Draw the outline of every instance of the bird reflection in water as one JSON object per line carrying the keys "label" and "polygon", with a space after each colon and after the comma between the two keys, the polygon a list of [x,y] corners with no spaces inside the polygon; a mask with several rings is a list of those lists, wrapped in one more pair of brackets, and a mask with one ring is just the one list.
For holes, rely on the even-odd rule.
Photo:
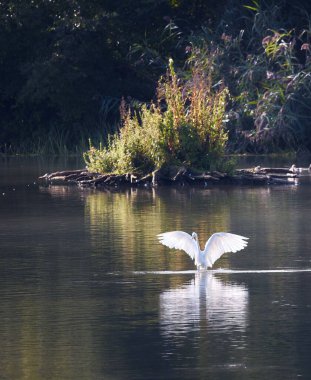
{"label": "bird reflection in water", "polygon": [[195,330],[200,330],[201,326],[207,324],[208,328],[214,331],[222,331],[233,330],[242,332],[246,330],[247,322],[248,298],[248,289],[243,285],[223,282],[212,273],[206,271],[196,273],[195,278],[185,285],[179,288],[165,291],[160,295],[160,322],[162,333],[168,336],[175,336],[182,335]]}

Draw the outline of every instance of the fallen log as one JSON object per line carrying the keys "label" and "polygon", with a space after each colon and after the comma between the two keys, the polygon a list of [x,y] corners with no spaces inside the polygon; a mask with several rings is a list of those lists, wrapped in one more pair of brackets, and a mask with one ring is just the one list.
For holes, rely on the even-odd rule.
{"label": "fallen log", "polygon": [[218,171],[212,171],[211,174],[213,178],[217,178],[219,179],[227,177],[227,173],[223,173]]}
{"label": "fallen log", "polygon": [[58,175],[60,176],[54,176],[51,178],[49,178],[51,182],[65,182],[66,180],[66,176],[62,176]]}
{"label": "fallen log", "polygon": [[68,175],[81,174],[81,173],[86,171],[86,169],[80,169],[76,170],[64,171],[59,171],[48,174],[48,173],[38,178],[41,179],[51,179],[57,177],[67,177]]}
{"label": "fallen log", "polygon": [[152,182],[153,178],[153,173],[150,173],[144,176],[139,179],[136,180],[136,183],[139,184],[139,183]]}
{"label": "fallen log", "polygon": [[78,185],[83,187],[88,186],[95,186],[97,185],[106,179],[109,176],[106,174],[104,175],[96,175],[98,176],[94,178],[94,176],[90,177],[89,179],[85,179],[79,180],[78,179],[74,182],[77,182]]}
{"label": "fallen log", "polygon": [[76,173],[67,175],[66,178],[68,180],[80,180],[84,177],[85,178],[91,178],[92,175],[86,171],[84,171],[82,172]]}
{"label": "fallen log", "polygon": [[217,182],[218,181],[222,178],[226,178],[224,177],[215,177],[214,175],[208,174],[204,174],[200,175],[196,175],[191,177],[195,180],[204,181],[213,181]]}
{"label": "fallen log", "polygon": [[264,173],[266,174],[273,173],[286,174],[295,173],[289,168],[261,168],[257,171],[260,173]]}
{"label": "fallen log", "polygon": [[282,174],[295,174],[300,173],[305,171],[309,171],[309,168],[295,167],[297,166],[293,164],[290,168],[276,167],[265,167],[257,166],[253,168],[245,169],[239,169],[241,170],[250,171],[254,173],[271,174],[269,173]]}
{"label": "fallen log", "polygon": [[187,170],[185,167],[181,167],[176,174],[172,179],[172,181],[174,181],[178,180],[186,174]]}

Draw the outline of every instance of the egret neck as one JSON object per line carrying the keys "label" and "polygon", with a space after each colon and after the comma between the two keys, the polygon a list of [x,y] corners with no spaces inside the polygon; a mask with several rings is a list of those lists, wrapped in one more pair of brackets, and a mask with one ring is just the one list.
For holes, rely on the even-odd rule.
{"label": "egret neck", "polygon": [[198,235],[194,232],[192,234],[192,239],[195,241],[197,248],[195,255],[195,264],[198,268],[201,265],[200,260],[200,254],[201,252],[198,239]]}

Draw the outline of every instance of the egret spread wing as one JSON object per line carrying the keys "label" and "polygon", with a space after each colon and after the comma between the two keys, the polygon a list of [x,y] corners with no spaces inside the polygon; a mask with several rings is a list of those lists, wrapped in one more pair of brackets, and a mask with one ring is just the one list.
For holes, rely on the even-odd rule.
{"label": "egret spread wing", "polygon": [[188,233],[181,231],[174,231],[170,232],[167,232],[157,235],[160,242],[161,243],[166,246],[170,248],[180,249],[185,251],[192,259],[194,259],[197,248],[198,250],[196,243]]}
{"label": "egret spread wing", "polygon": [[225,252],[236,252],[243,249],[247,246],[248,242],[246,240],[249,238],[238,235],[224,232],[220,232],[212,235],[208,240],[205,245],[204,254],[212,266]]}

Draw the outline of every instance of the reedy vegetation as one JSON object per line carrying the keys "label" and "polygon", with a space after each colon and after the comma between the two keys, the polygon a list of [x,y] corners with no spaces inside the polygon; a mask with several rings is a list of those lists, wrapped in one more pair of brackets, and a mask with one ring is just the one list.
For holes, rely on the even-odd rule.
{"label": "reedy vegetation", "polygon": [[[310,16],[301,9],[292,7],[292,12],[286,20],[283,14],[287,2],[267,4],[253,0],[250,5],[243,7],[249,11],[249,15],[243,18],[243,22],[239,23],[240,18],[236,18],[236,26],[233,25],[234,14],[225,14],[223,20],[226,26],[218,28],[218,38],[216,33],[211,39],[207,31],[193,41],[193,55],[192,59],[201,61],[208,57],[214,68],[212,72],[214,81],[223,79],[228,87],[233,98],[230,106],[229,119],[227,124],[230,143],[229,150],[237,152],[251,152],[262,153],[275,152],[283,150],[295,150],[302,146],[311,149],[311,131],[310,127],[311,115],[311,27]],[[240,25],[244,29],[237,29]],[[296,24],[299,19],[300,25]]]}

